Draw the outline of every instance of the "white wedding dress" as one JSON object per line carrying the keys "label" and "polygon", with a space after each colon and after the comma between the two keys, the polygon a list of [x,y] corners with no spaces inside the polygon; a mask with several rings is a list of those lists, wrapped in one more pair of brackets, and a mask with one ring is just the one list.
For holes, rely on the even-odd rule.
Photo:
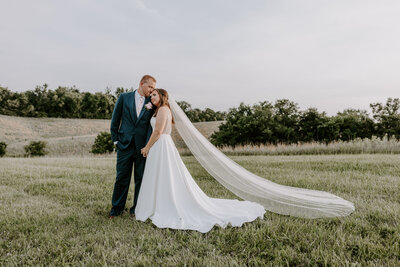
{"label": "white wedding dress", "polygon": [[[263,206],[255,202],[223,199],[210,198],[203,192],[193,179],[183,162],[170,135],[172,128],[172,116],[170,113],[163,133],[151,148],[147,157],[142,183],[135,212],[137,220],[144,221],[151,219],[156,226],[160,228],[167,228],[187,230],[195,230],[204,233],[208,232],[216,225],[224,228],[228,225],[235,226],[242,226],[243,223],[253,221],[258,218],[263,218],[265,211]],[[156,118],[153,117],[150,122],[154,130]]]}

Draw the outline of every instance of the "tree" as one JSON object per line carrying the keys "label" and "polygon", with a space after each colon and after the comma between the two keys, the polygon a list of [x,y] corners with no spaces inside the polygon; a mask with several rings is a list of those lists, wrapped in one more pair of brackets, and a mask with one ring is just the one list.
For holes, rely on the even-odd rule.
{"label": "tree", "polygon": [[46,84],[41,85],[43,86],[36,86],[34,91],[26,91],[25,94],[27,97],[29,102],[34,108],[31,115],[29,116],[36,117],[48,117],[49,100],[48,97],[49,92],[47,91],[48,85]]}
{"label": "tree", "polygon": [[81,107],[80,113],[82,118],[94,118],[96,110],[97,104],[97,98],[92,94],[88,92],[85,92],[82,98]]}
{"label": "tree", "polygon": [[280,142],[289,143],[298,141],[298,129],[299,117],[300,117],[298,104],[287,99],[282,99],[276,101],[273,108],[274,110],[274,115],[273,115],[275,123],[274,135],[276,136],[275,139]]}
{"label": "tree", "polygon": [[303,142],[320,141],[324,140],[324,128],[327,123],[329,119],[327,117],[325,112],[319,113],[316,108],[310,108],[300,114],[299,125],[299,136],[300,136],[299,140]]}
{"label": "tree", "polygon": [[94,154],[102,154],[109,153],[113,152],[114,148],[114,145],[111,138],[111,134],[108,132],[100,132],[97,136],[93,145],[92,148],[91,152]]}
{"label": "tree", "polygon": [[334,120],[337,125],[338,125],[339,129],[339,139],[345,141],[353,140],[357,138],[371,138],[374,133],[374,123],[365,110],[351,109],[347,109],[342,112],[338,112]]}
{"label": "tree", "polygon": [[4,142],[0,142],[0,157],[3,157],[6,153],[7,144]]}
{"label": "tree", "polygon": [[26,152],[26,156],[43,156],[47,154],[49,152],[45,151],[46,145],[47,143],[43,141],[31,141],[29,145],[24,146],[25,152]]}
{"label": "tree", "polygon": [[400,139],[400,98],[388,98],[386,104],[376,103],[370,104],[373,113],[373,117],[376,121],[376,132],[381,138],[385,135],[394,136],[398,139]]}
{"label": "tree", "polygon": [[101,93],[95,93],[96,103],[94,115],[93,117],[97,119],[105,119],[103,118],[109,119],[111,118],[114,106],[114,100],[110,95]]}
{"label": "tree", "polygon": [[8,108],[8,113],[7,115],[25,116],[29,116],[34,111],[34,107],[29,102],[27,95],[23,93],[19,94],[20,93],[15,93],[7,100],[6,105]]}
{"label": "tree", "polygon": [[12,97],[13,93],[5,87],[1,87],[0,85],[0,113],[2,114],[9,115],[13,115],[10,111],[10,109],[8,105],[8,100]]}
{"label": "tree", "polygon": [[177,103],[184,112],[186,113],[192,109],[191,105],[188,102],[184,101],[177,101]]}
{"label": "tree", "polygon": [[117,96],[114,98],[118,99],[120,95],[121,94],[127,92],[129,92],[133,91],[133,88],[129,89],[122,87],[117,87],[115,92],[115,96]]}
{"label": "tree", "polygon": [[214,133],[211,137],[211,141],[216,145],[229,145],[233,146],[239,144],[256,144],[270,142],[275,142],[272,129],[274,128],[273,113],[273,105],[267,101],[251,106],[241,103],[238,108],[231,108],[226,115],[226,121],[219,126],[219,131]]}
{"label": "tree", "polygon": [[81,95],[79,91],[74,87],[70,88],[66,87],[58,87],[55,91],[57,102],[57,109],[52,112],[56,113],[51,116],[66,118],[73,118],[80,117],[81,99]]}
{"label": "tree", "polygon": [[185,101],[177,101],[177,103],[184,112],[191,122],[200,122],[211,121],[224,120],[226,113],[224,112],[219,112],[221,111],[216,112],[209,108],[204,109],[206,110],[201,110],[197,108],[193,109],[189,103]]}

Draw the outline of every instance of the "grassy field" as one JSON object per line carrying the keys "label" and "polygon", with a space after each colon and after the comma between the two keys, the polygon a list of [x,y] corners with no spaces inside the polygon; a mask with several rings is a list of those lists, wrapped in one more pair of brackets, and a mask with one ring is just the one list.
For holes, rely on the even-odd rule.
{"label": "grassy field", "polygon": [[[137,222],[126,214],[112,221],[107,218],[115,173],[115,156],[95,157],[0,158],[0,266],[25,265],[78,266],[120,265],[124,266],[153,265],[239,266],[248,265],[291,266],[400,266],[400,159],[399,155],[360,155],[276,156],[233,156],[234,160],[256,174],[282,184],[329,191],[355,203],[356,211],[350,216],[342,218],[309,220],[279,215],[267,212],[263,219],[247,224],[240,228],[215,228],[206,234],[190,231],[180,231],[156,228],[149,222]],[[184,157],[185,162],[198,184],[209,196],[227,198],[235,197],[210,177],[192,157]],[[127,201],[132,202],[132,187]]]}

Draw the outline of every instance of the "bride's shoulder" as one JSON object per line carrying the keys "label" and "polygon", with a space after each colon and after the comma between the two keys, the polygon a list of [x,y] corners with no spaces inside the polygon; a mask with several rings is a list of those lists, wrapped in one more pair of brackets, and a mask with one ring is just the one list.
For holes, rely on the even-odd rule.
{"label": "bride's shoulder", "polygon": [[168,107],[166,106],[161,106],[163,107],[159,107],[157,111],[156,118],[168,118],[171,113]]}
{"label": "bride's shoulder", "polygon": [[170,112],[170,110],[168,106],[161,106],[158,111],[159,115],[160,113],[165,114],[171,113]]}

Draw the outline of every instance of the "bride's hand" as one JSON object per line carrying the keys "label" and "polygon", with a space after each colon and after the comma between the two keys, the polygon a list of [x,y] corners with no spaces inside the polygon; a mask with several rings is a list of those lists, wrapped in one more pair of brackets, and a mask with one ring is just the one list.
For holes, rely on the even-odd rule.
{"label": "bride's hand", "polygon": [[142,157],[147,157],[149,150],[149,149],[147,146],[141,149],[141,154],[144,156]]}

